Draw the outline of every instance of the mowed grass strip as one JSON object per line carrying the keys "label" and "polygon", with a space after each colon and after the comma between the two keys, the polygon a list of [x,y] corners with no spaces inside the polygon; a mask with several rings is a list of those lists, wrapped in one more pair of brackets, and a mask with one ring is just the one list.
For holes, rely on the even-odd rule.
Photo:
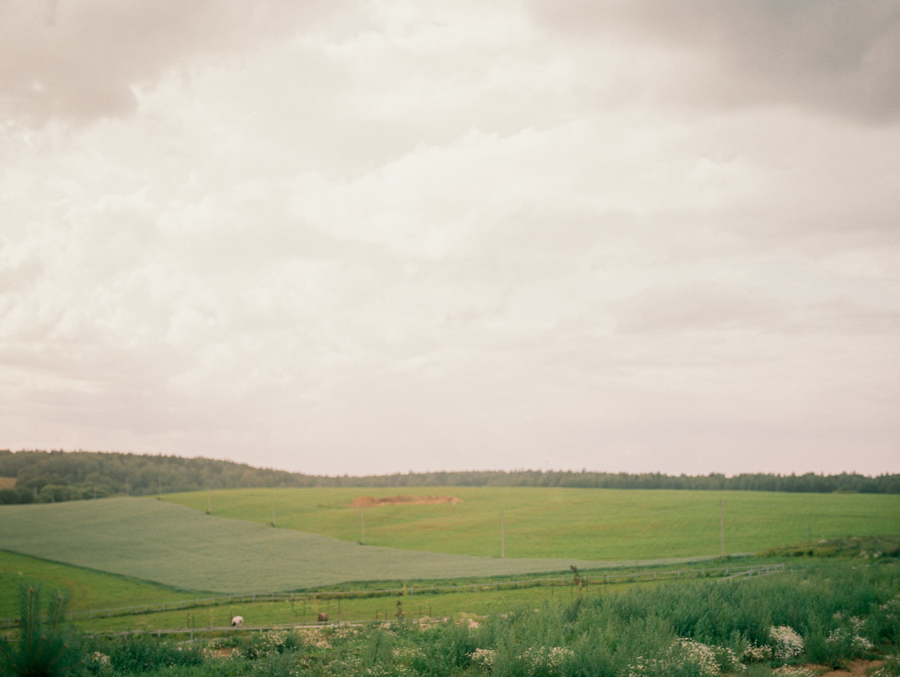
{"label": "mowed grass strip", "polygon": [[783,545],[826,538],[900,534],[900,496],[860,494],[797,494],[768,492],[575,489],[516,487],[404,487],[378,488],[245,489],[165,495],[164,500],[218,515],[265,524],[272,522],[273,505],[277,526],[353,542],[361,540],[362,529],[360,509],[350,505],[357,496],[442,495],[463,499],[459,504],[397,504],[364,509],[365,544],[451,554],[497,557],[501,556],[500,517],[503,513],[506,558],[551,558],[570,557],[591,560],[626,560],[719,555],[720,549],[719,500],[723,502],[726,552],[754,552]]}
{"label": "mowed grass strip", "polygon": [[393,580],[419,580],[509,575],[540,572],[566,572],[571,564],[583,569],[611,565],[607,563],[577,559],[506,559],[453,555],[365,546],[319,535],[272,527],[262,524],[213,516],[169,502],[146,498],[118,498],[52,504],[3,506],[0,510],[0,549],[44,559],[150,581],[182,590],[233,593],[288,591],[320,587],[350,581]]}
{"label": "mowed grass strip", "polygon": [[[303,600],[268,603],[241,603],[212,607],[204,607],[108,618],[78,619],[75,624],[80,630],[96,633],[194,628],[219,628],[228,626],[235,615],[243,616],[246,626],[266,626],[292,624],[315,624],[320,612],[328,613],[330,623],[397,619],[397,601],[401,602],[400,609],[407,620],[425,617],[444,618],[462,614],[485,615],[494,612],[506,612],[525,606],[536,608],[547,602],[569,602],[580,596],[589,599],[595,596],[618,593],[640,586],[657,586],[657,582],[651,582],[588,586],[580,592],[571,586],[548,586],[472,592],[428,593],[414,595],[362,598]],[[680,581],[669,581],[664,584],[680,584]]]}
{"label": "mowed grass strip", "polygon": [[51,591],[66,592],[69,596],[68,610],[72,611],[93,610],[182,601],[198,595],[160,585],[93,570],[38,559],[15,553],[0,551],[0,618],[14,618],[20,615],[19,593],[21,585],[41,585],[45,600]]}

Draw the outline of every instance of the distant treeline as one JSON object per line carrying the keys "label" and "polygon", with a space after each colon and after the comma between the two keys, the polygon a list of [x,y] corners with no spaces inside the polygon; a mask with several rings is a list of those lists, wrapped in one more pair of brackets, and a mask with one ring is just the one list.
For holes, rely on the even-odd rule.
{"label": "distant treeline", "polygon": [[510,472],[500,471],[482,471],[415,473],[360,477],[338,477],[314,478],[321,481],[317,486],[402,487],[425,486],[517,486],[628,489],[717,490],[771,491],[818,493],[848,492],[853,493],[900,493],[900,474],[882,475],[871,477],[857,474],[821,475],[810,473],[801,475],[745,474],[729,477],[715,473],[703,476],[673,476],[657,473],[637,474],[592,472],[519,470]]}
{"label": "distant treeline", "polygon": [[371,476],[318,476],[261,468],[220,460],[101,452],[25,451],[14,452],[0,450],[0,478],[15,478],[14,485],[0,488],[0,503],[53,502],[97,498],[121,494],[139,495],[212,489],[264,487],[357,487],[364,488],[466,486],[516,486],[629,489],[714,490],[741,490],[821,493],[844,492],[900,494],[900,474],[871,477],[857,474],[821,475],[810,473],[801,475],[743,474],[732,477],[716,474],[701,476],[558,471],[481,471],[414,473]]}
{"label": "distant treeline", "polygon": [[0,489],[0,503],[54,502],[105,497],[113,495],[150,495],[159,492],[179,492],[205,489],[302,486],[296,479],[301,476],[285,471],[257,468],[248,465],[212,459],[97,452],[25,451],[12,452],[0,450],[0,477],[16,478],[15,487]]}

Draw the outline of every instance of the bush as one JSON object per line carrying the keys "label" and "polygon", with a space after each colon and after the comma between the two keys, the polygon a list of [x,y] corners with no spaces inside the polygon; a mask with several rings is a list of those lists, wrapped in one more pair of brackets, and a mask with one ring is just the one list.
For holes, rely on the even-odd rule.
{"label": "bush", "polygon": [[40,586],[24,586],[20,587],[21,628],[19,640],[15,642],[3,642],[0,646],[4,673],[25,677],[54,677],[70,671],[79,661],[80,657],[71,634],[63,624],[65,616],[67,599],[64,595],[52,591],[45,619],[41,616]]}
{"label": "bush", "polygon": [[[109,666],[115,672],[128,674],[132,673],[137,674],[150,672],[163,668],[194,666],[202,664],[204,660],[200,651],[192,647],[181,647],[164,640],[158,640],[145,635],[136,635],[129,638],[99,643],[88,647],[102,655],[108,656]],[[98,662],[102,665],[106,662],[101,658]]]}

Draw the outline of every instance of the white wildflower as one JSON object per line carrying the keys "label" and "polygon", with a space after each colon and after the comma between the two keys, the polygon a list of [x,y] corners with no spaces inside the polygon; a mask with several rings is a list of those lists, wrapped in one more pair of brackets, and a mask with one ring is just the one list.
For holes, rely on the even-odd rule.
{"label": "white wildflower", "polygon": [[494,650],[482,648],[479,648],[469,655],[472,662],[481,665],[485,667],[489,667],[493,665],[495,654]]}
{"label": "white wildflower", "polygon": [[874,647],[873,643],[867,638],[861,635],[853,633],[842,627],[831,632],[826,638],[826,643],[832,644],[839,643],[849,643],[852,650],[860,652],[866,652],[871,651]]}
{"label": "white wildflower", "polygon": [[728,647],[714,646],[712,648],[714,652],[720,668],[732,673],[738,672],[739,673],[746,671],[746,666],[743,665],[734,651]]}
{"label": "white wildflower", "polygon": [[671,645],[662,658],[647,659],[642,656],[637,658],[634,663],[627,668],[625,677],[660,677],[673,673],[685,673],[690,665],[696,669],[697,674],[707,677],[717,677],[720,672],[715,650],[707,645],[688,639],[680,639]]}
{"label": "white wildflower", "polygon": [[873,650],[874,646],[872,642],[867,638],[863,636],[859,635],[854,635],[852,642],[852,647],[856,650],[862,652],[869,652]]}
{"label": "white wildflower", "polygon": [[870,677],[896,677],[900,676],[900,654],[892,654],[885,657],[885,660],[883,664],[876,672],[872,673]]}
{"label": "white wildflower", "polygon": [[788,626],[772,626],[769,630],[769,634],[775,645],[773,652],[775,659],[781,661],[785,661],[800,655],[803,651],[804,645],[803,639],[798,633]]}
{"label": "white wildflower", "polygon": [[334,628],[332,634],[332,638],[339,640],[347,639],[355,636],[359,634],[359,630],[353,626],[342,624]]}
{"label": "white wildflower", "polygon": [[109,656],[98,651],[95,651],[89,655],[89,660],[92,662],[97,664],[102,667],[110,666],[110,658]]}
{"label": "white wildflower", "polygon": [[393,651],[393,657],[396,662],[400,663],[407,664],[418,658],[422,657],[423,654],[420,648],[413,646],[409,646],[405,647],[396,647]]}
{"label": "white wildflower", "polygon": [[752,662],[761,662],[769,660],[772,655],[772,651],[771,647],[764,645],[757,645],[752,642],[749,642],[742,655],[742,659]]}
{"label": "white wildflower", "polygon": [[815,672],[808,668],[797,666],[782,666],[774,670],[772,674],[779,677],[814,677]]}
{"label": "white wildflower", "polygon": [[[324,633],[324,629],[312,627],[295,628],[295,633],[305,645],[314,646],[321,648],[330,648],[330,645]],[[333,636],[339,638],[343,638],[341,627],[333,629]]]}

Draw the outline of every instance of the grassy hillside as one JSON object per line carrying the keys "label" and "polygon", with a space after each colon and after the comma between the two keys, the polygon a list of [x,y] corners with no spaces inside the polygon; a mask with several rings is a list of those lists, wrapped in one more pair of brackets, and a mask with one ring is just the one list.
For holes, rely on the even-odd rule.
{"label": "grassy hillside", "polygon": [[510,487],[431,487],[395,489],[323,488],[230,490],[167,495],[164,499],[205,512],[208,506],[215,515],[267,524],[272,521],[273,502],[277,526],[353,542],[361,540],[361,511],[350,504],[359,495],[382,497],[400,494],[449,495],[462,499],[462,504],[403,504],[365,509],[364,517],[366,545],[465,555],[500,557],[500,513],[504,518],[506,557],[554,558],[569,557],[593,560],[616,560],[719,555],[720,549],[719,499],[724,505],[726,552],[754,552],[783,545],[826,538],[900,533],[900,496],[863,494],[792,494],[788,493],[581,489]]}
{"label": "grassy hillside", "polygon": [[53,504],[13,505],[0,508],[0,549],[149,581],[184,590],[219,592],[259,592],[294,590],[351,581],[404,580],[507,575],[534,572],[566,572],[571,563],[583,569],[606,565],[602,562],[573,559],[503,559],[405,551],[387,548],[362,546],[328,537],[204,514],[169,502],[146,498],[120,498]]}
{"label": "grassy hillside", "polygon": [[66,591],[70,596],[69,610],[74,611],[85,609],[103,609],[142,604],[180,601],[189,598],[190,594],[159,585],[93,570],[42,560],[14,553],[0,551],[0,619],[19,616],[19,590],[21,584],[40,584],[45,592],[53,590]]}

